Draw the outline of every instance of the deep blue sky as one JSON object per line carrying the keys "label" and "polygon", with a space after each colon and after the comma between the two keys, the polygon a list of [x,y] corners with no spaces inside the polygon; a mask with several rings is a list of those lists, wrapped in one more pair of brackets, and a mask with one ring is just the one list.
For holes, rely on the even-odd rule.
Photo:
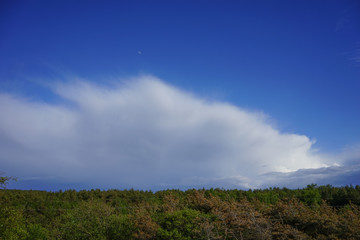
{"label": "deep blue sky", "polygon": [[360,2],[347,0],[275,1],[258,1],[0,1],[0,91],[25,96],[45,102],[53,101],[55,97],[36,81],[53,81],[62,76],[73,75],[97,82],[110,78],[124,78],[147,74],[158,77],[167,83],[205,98],[224,101],[249,110],[262,111],[270,116],[281,131],[305,135],[317,141],[315,147],[325,152],[339,152],[342,148],[360,143]]}

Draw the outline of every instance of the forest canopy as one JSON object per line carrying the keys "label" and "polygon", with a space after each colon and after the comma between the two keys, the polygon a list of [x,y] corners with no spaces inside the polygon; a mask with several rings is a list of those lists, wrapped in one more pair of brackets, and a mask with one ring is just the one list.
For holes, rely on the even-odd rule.
{"label": "forest canopy", "polygon": [[360,186],[351,186],[341,187],[308,185],[306,188],[293,190],[282,188],[274,188],[259,190],[191,189],[186,191],[174,190],[167,190],[155,192],[132,190],[101,190],[97,189],[77,191],[71,190],[52,192],[28,190],[0,190],[0,239],[360,239]]}

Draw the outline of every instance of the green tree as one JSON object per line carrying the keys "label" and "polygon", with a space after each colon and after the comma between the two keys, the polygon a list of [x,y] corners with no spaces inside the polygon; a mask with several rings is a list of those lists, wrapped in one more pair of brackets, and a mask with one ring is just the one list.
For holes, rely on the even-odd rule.
{"label": "green tree", "polygon": [[321,200],[321,195],[315,183],[310,185],[308,185],[307,188],[303,189],[302,193],[301,198],[308,206],[313,206],[311,207],[317,206],[321,203],[322,199]]}
{"label": "green tree", "polygon": [[184,209],[176,211],[165,213],[159,220],[161,228],[159,228],[157,234],[160,239],[167,239],[172,240],[179,239],[201,239],[199,235],[200,230],[199,225],[202,215],[199,211],[191,209]]}
{"label": "green tree", "polygon": [[26,239],[28,235],[26,228],[25,220],[23,216],[22,210],[12,207],[7,207],[0,205],[0,240],[17,240]]}
{"label": "green tree", "polygon": [[132,238],[133,235],[135,230],[134,229],[133,223],[129,221],[129,219],[127,215],[120,215],[112,214],[109,218],[109,226],[107,230],[107,239],[127,240]]}
{"label": "green tree", "polygon": [[49,235],[48,230],[39,224],[30,224],[28,227],[28,235],[27,240],[45,240],[49,239]]}
{"label": "green tree", "polygon": [[103,202],[97,201],[81,202],[78,207],[72,210],[69,210],[62,218],[63,223],[61,227],[61,232],[64,239],[92,239],[97,240],[106,239],[107,232],[110,227],[111,220],[110,217],[113,213],[115,209],[108,205]]}
{"label": "green tree", "polygon": [[0,189],[6,189],[6,185],[10,182],[8,181],[13,181],[11,180],[16,181],[17,179],[17,178],[6,176],[1,176],[0,179]]}

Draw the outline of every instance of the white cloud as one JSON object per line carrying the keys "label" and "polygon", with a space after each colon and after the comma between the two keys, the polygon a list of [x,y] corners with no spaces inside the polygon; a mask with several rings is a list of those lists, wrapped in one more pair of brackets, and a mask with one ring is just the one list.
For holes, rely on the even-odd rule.
{"label": "white cloud", "polygon": [[69,103],[61,105],[35,102],[5,94],[0,94],[0,162],[6,171],[21,177],[51,176],[60,179],[117,188],[128,187],[143,188],[165,186],[203,186],[224,184],[224,186],[251,187],[264,186],[269,178],[264,176],[271,172],[289,172],[304,169],[325,167],[329,165],[321,156],[312,150],[312,141],[307,137],[302,135],[281,133],[271,125],[264,114],[244,110],[228,103],[205,100],[166,84],[156,78],[147,76],[111,86],[103,86],[80,80],[54,85],[54,91]]}
{"label": "white cloud", "polygon": [[301,169],[293,172],[287,173],[283,173],[275,172],[266,174],[263,176],[264,183],[261,185],[264,187],[271,187],[275,186],[280,187],[285,187],[292,188],[303,187],[309,184],[314,183],[321,185],[326,185],[328,184],[336,186],[341,186],[353,184],[359,184],[360,174],[360,164],[340,166],[333,166],[321,168],[313,169]]}

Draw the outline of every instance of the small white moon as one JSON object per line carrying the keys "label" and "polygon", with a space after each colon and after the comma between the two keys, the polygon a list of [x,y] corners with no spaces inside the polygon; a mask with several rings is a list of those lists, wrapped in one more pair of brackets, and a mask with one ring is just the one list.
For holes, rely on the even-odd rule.
{"label": "small white moon", "polygon": [[140,51],[138,51],[138,54],[141,55],[143,53]]}

